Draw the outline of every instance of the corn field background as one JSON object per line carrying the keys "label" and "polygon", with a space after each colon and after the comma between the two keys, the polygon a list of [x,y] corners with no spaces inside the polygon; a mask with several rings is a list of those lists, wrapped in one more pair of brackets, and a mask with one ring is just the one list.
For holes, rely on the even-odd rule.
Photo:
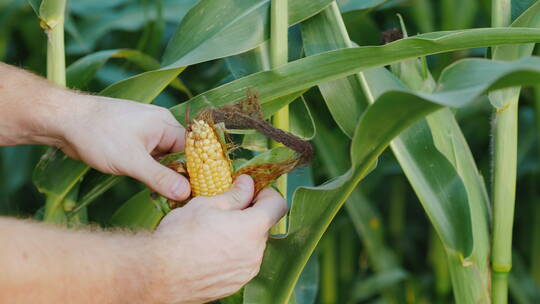
{"label": "corn field background", "polygon": [[[540,63],[534,44],[540,42],[540,2],[530,0],[107,0],[0,0],[0,60],[48,77],[52,81],[75,89],[167,107],[183,124],[188,104],[192,115],[205,108],[241,101],[249,88],[259,93],[265,118],[314,144],[315,159],[278,182],[290,205],[289,216],[274,230],[288,235],[270,238],[260,274],[235,295],[220,301],[225,304],[325,303],[540,303],[540,157]],[[44,146],[0,147],[0,215],[28,217],[73,227],[93,224],[152,230],[168,210],[164,198],[153,196],[142,184],[129,178],[105,175]],[[277,159],[283,151],[256,132],[238,132],[232,136],[241,149],[234,152],[235,159],[248,159],[260,154]]]}

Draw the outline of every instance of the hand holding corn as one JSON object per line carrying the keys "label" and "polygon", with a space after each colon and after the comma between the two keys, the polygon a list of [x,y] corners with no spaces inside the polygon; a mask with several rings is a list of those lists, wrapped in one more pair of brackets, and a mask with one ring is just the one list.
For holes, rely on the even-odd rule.
{"label": "hand holding corn", "polygon": [[[184,207],[175,209],[164,218],[157,229],[157,247],[156,253],[164,266],[157,269],[161,278],[160,282],[164,291],[159,293],[158,303],[204,303],[230,295],[242,287],[258,273],[266,243],[268,231],[285,213],[287,209],[285,201],[278,192],[271,188],[265,188],[254,198],[254,182],[248,175],[242,175],[237,178],[229,191],[212,197],[198,196],[194,198]],[[248,208],[253,200],[255,205]]]}
{"label": "hand holding corn", "polygon": [[0,145],[33,144],[44,144],[59,147],[69,156],[83,161],[94,168],[105,173],[130,176],[143,182],[149,187],[170,199],[182,201],[190,195],[190,188],[188,181],[182,176],[174,171],[159,164],[153,157],[170,152],[177,152],[184,149],[184,129],[167,109],[151,105],[142,104],[130,101],[83,94],[56,87],[41,78],[19,69],[0,63]]}
{"label": "hand holding corn", "polygon": [[[251,177],[240,175],[229,191],[213,197],[198,196],[185,206],[174,210],[165,217],[154,233],[142,232],[135,234],[115,233],[100,231],[67,230],[32,222],[0,217],[0,267],[2,274],[0,278],[0,303],[142,303],[146,304],[159,303],[203,303],[232,294],[258,273],[267,239],[267,231],[286,211],[285,201],[275,190],[268,188],[261,191],[254,200],[254,185]],[[247,207],[253,200],[255,205]]]}
{"label": "hand holding corn", "polygon": [[[257,274],[261,262],[269,228],[287,211],[285,201],[274,189],[266,188],[255,197],[253,179],[241,174],[229,190],[213,197],[196,196],[185,207],[173,210],[162,221],[156,232],[132,234],[100,231],[73,231],[31,222],[0,217],[0,269],[2,269],[0,303],[60,303],[64,302],[89,303],[201,303],[231,294]],[[155,161],[154,156],[184,149],[184,128],[164,109],[123,100],[87,95],[55,87],[44,80],[21,70],[0,63],[0,145],[45,144],[59,147],[70,156],[81,160],[102,172],[128,175],[140,180],[156,191],[172,200],[182,201],[190,195],[190,186],[185,177]],[[232,178],[230,174],[223,178],[224,184],[220,191],[228,189]],[[206,185],[202,182],[194,187],[198,191],[204,191]]]}

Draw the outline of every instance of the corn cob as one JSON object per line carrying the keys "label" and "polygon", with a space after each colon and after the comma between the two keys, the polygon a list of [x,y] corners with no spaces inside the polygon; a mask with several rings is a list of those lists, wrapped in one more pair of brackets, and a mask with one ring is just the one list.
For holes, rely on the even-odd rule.
{"label": "corn cob", "polygon": [[185,149],[187,168],[189,175],[193,196],[212,196],[228,191],[232,184],[232,175],[230,161],[213,128],[208,123],[203,120],[194,120],[190,127],[190,129],[187,133],[187,140]]}

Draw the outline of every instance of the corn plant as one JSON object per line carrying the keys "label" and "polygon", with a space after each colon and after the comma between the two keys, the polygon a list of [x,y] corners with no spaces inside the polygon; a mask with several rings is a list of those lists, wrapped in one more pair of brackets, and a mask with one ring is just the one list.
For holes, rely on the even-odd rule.
{"label": "corn plant", "polygon": [[[510,297],[519,304],[540,302],[540,224],[540,209],[533,199],[523,199],[534,216],[519,222],[518,228],[525,229],[527,246],[512,241],[515,203],[518,182],[528,185],[535,181],[538,164],[534,143],[539,124],[530,122],[539,109],[540,58],[533,56],[535,43],[540,42],[540,2],[523,0],[468,1],[316,0],[82,1],[30,0],[37,22],[23,0],[0,1],[5,24],[13,23],[16,17],[34,18],[33,31],[40,25],[45,34],[46,74],[51,81],[72,88],[92,91],[101,95],[167,106],[181,124],[205,111],[240,102],[250,89],[258,94],[263,118],[300,139],[311,141],[316,151],[313,162],[277,179],[276,187],[287,197],[290,213],[272,229],[259,276],[221,303],[364,303],[378,298],[386,303],[507,303]],[[31,181],[44,198],[42,206],[10,208],[10,199],[1,200],[3,213],[24,214],[71,227],[90,223],[153,230],[174,205],[129,178],[102,174],[54,149],[46,150],[33,170]],[[264,162],[278,162],[290,156],[289,150],[255,130],[228,130],[239,149],[234,153],[233,168]],[[198,171],[190,134],[186,153],[187,165],[196,193],[213,194],[198,186],[207,171]],[[15,193],[28,178],[29,165],[16,185],[0,184],[2,192]],[[13,169],[5,164],[16,158],[6,148],[1,155],[3,173]],[[9,60],[7,27],[0,35],[0,48]],[[43,148],[19,155],[32,165]],[[231,183],[231,172],[226,170],[222,190]],[[518,132],[518,124],[525,124],[525,136]],[[162,161],[183,158],[183,153]],[[522,186],[537,196],[534,187]],[[119,203],[103,206],[112,198]],[[520,97],[530,104],[518,105]],[[521,87],[534,89],[521,94]]]}

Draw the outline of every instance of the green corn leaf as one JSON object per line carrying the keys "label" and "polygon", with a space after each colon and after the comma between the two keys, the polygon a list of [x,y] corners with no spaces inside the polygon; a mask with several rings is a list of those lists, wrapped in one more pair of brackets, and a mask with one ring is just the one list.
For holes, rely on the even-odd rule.
{"label": "green corn leaf", "polygon": [[[292,101],[286,95],[297,94],[303,90],[322,82],[346,76],[368,68],[422,55],[459,49],[492,45],[540,41],[540,29],[482,29],[434,33],[401,40],[384,46],[374,47],[363,47],[339,50],[308,57],[279,67],[273,70],[257,73],[237,80],[195,97],[188,102],[170,109],[180,121],[184,121],[185,107],[189,103],[192,114],[209,105],[216,106],[237,101],[244,98],[246,88],[254,88],[258,90],[266,115],[274,114],[269,109],[269,101]],[[103,95],[134,100],[142,102],[151,102],[184,68],[168,68],[143,73],[111,85],[102,91]],[[41,162],[34,174],[34,182],[41,191],[62,198],[69,190],[84,174],[88,167],[77,162],[59,156],[52,158],[57,162],[65,162],[68,167],[75,167],[65,171],[72,171],[70,180],[54,173],[63,171],[48,171],[46,163]],[[59,166],[51,163],[51,168]]]}
{"label": "green corn leaf", "polygon": [[218,300],[222,304],[242,304],[243,302],[243,289],[241,289],[234,294],[226,298]]}
{"label": "green corn leaf", "polygon": [[238,170],[244,167],[252,165],[281,162],[292,158],[295,156],[295,152],[288,147],[280,146],[259,154],[254,157],[246,162],[242,163],[243,164],[235,169]]}
{"label": "green corn leaf", "polygon": [[42,0],[28,0],[28,2],[36,14],[38,17],[39,15],[39,9],[41,5]]}
{"label": "green corn leaf", "polygon": [[472,26],[475,20],[476,14],[478,10],[478,1],[460,0],[441,0],[441,28],[445,30],[452,30],[466,28]]}
{"label": "green corn leaf", "polygon": [[79,59],[69,66],[66,71],[66,76],[68,85],[67,86],[71,88],[84,89],[95,76],[99,69],[111,58],[123,58],[139,66],[144,70],[153,70],[159,68],[159,62],[153,58],[145,54],[135,50],[123,49],[116,49],[112,50],[106,50],[93,53]]}
{"label": "green corn leaf", "polygon": [[[226,58],[225,60],[229,69],[235,78],[240,78],[264,70],[268,70],[270,66],[269,57],[269,51],[267,42],[254,49],[244,53]],[[284,105],[288,104],[291,100],[295,100],[291,105],[291,112],[299,115],[291,115],[290,119],[291,129],[292,133],[304,139],[311,139],[315,134],[314,122],[310,112],[305,103],[300,96],[301,92],[283,98],[283,102],[276,103],[275,109],[265,111],[264,118],[266,119],[271,117],[266,112],[276,111]],[[243,140],[246,144],[241,144],[245,147],[251,147],[260,151],[265,150],[265,137],[262,137],[257,133],[245,135]]]}
{"label": "green corn leaf", "polygon": [[512,14],[512,20],[516,19],[520,16],[529,8],[537,2],[536,0],[512,0],[512,6],[511,4]]}
{"label": "green corn leaf", "polygon": [[154,193],[154,195],[150,189],[145,189],[134,196],[125,203],[115,212],[111,218],[110,223],[115,226],[137,229],[142,229],[153,230],[158,224],[167,211],[163,206],[166,205],[166,199]]}
{"label": "green corn leaf", "polygon": [[[375,226],[369,224],[374,222],[381,223],[380,217],[364,196],[358,186],[351,195],[345,206],[348,213],[367,251],[370,260],[376,272],[384,272],[395,269],[399,269],[396,258],[386,245],[380,228],[382,224]],[[349,137],[353,135],[355,123],[362,112],[367,105],[367,101],[362,91],[361,79],[366,78],[370,71],[318,85],[321,93],[335,121]],[[337,7],[334,3],[314,17],[302,23],[302,33],[304,41],[304,47],[307,54],[311,54],[343,48],[352,46]],[[322,125],[318,124],[317,129],[320,133],[315,141],[317,153],[324,163],[324,167],[328,168],[330,176],[334,177],[345,171],[348,166],[346,159],[346,147],[336,141],[336,134],[325,129]],[[395,295],[386,290],[383,294],[385,299],[391,302],[396,302]],[[377,68],[382,70],[387,71],[383,68]],[[325,152],[321,156],[321,151]]]}
{"label": "green corn leaf", "polygon": [[[461,242],[466,250],[458,255],[452,250],[446,254],[452,267],[451,271],[456,301],[461,302],[471,298],[478,302],[486,301],[487,289],[489,282],[489,273],[487,260],[489,253],[488,208],[489,202],[484,182],[480,175],[470,150],[451,110],[444,108],[412,126],[392,142],[391,147],[437,232],[447,248],[456,248],[456,244]],[[385,68],[366,72],[367,87],[376,89],[369,92],[375,98],[386,91],[405,87]],[[466,256],[469,267],[462,267],[462,260]],[[416,88],[426,88],[423,83],[415,83]],[[405,73],[402,77],[415,78]],[[401,65],[417,63],[410,61]],[[449,224],[446,228],[442,223]]]}
{"label": "green corn leaf", "polygon": [[318,261],[318,255],[314,254],[308,261],[295,287],[293,300],[298,304],[314,304],[316,299],[319,283],[319,275],[320,269]]}
{"label": "green corn leaf", "polygon": [[[498,60],[514,60],[531,55],[534,48],[534,43],[527,44],[523,44],[495,47],[493,51],[493,59]],[[512,27],[523,27],[540,28],[540,2],[538,2],[531,6],[511,24]],[[520,90],[517,88],[513,88],[507,90],[490,94],[490,101],[495,108],[500,108],[512,102],[515,102],[519,97]]]}
{"label": "green corn leaf", "polygon": [[355,303],[360,301],[364,301],[383,291],[387,288],[400,282],[407,278],[407,273],[401,269],[394,269],[388,271],[376,274],[366,279],[364,278],[358,279],[354,287],[352,287],[353,293],[352,291],[351,300]]}
{"label": "green corn leaf", "polygon": [[[362,91],[360,79],[361,75],[357,74],[348,77],[318,84],[318,86],[331,113],[337,123],[345,133],[351,138],[357,121],[367,104],[367,102]],[[338,8],[334,2],[322,12],[306,21],[301,24],[304,47],[306,55],[312,55],[327,51],[351,47],[352,45],[350,41]]]}
{"label": "green corn leaf", "polygon": [[79,0],[69,3],[70,7],[70,11],[76,14],[80,14],[82,15],[90,13],[97,13],[95,12],[101,13],[115,8],[130,1],[128,0],[112,0],[104,2],[97,1],[93,0]]}
{"label": "green corn leaf", "polygon": [[[174,67],[184,66],[241,53],[254,48],[269,38],[269,12],[270,0],[221,0],[217,6],[214,0],[201,0],[193,7],[185,17],[170,41],[163,58],[163,66]],[[289,2],[289,24],[293,25],[315,14],[329,4],[333,0],[297,0]]]}
{"label": "green corn leaf", "polygon": [[[270,115],[280,108],[272,107],[275,100],[293,94],[298,94],[303,90],[323,82],[341,78],[375,67],[385,65],[405,59],[462,49],[473,48],[491,45],[500,45],[540,41],[540,30],[536,29],[514,28],[490,28],[468,30],[437,32],[400,40],[383,46],[374,46],[351,48],[327,52],[297,60],[269,71],[265,71],[244,77],[194,97],[186,103],[170,108],[179,121],[184,121],[186,106],[190,106],[190,113],[193,117],[200,110],[209,106],[219,106],[229,103],[236,102],[244,98],[247,88],[258,90],[265,115]],[[280,102],[293,101],[288,99],[280,99]]]}
{"label": "green corn leaf", "polygon": [[[142,2],[132,1],[121,9],[112,9],[109,7],[119,1],[82,1],[78,0],[76,1],[70,1],[70,8],[72,12],[80,17],[81,21],[73,25],[84,39],[76,41],[68,41],[66,50],[70,54],[83,54],[94,49],[98,41],[108,33],[115,30],[132,31],[140,29],[150,22],[157,21],[159,17],[155,8],[155,1]],[[184,16],[195,3],[195,0],[161,0],[163,7],[163,18],[168,22],[175,23],[179,23]]]}
{"label": "green corn leaf", "polygon": [[[341,176],[318,187],[299,187],[293,197],[293,203],[290,213],[289,236],[281,240],[271,240],[268,244],[260,274],[245,287],[244,303],[288,303],[295,282],[320,238],[339,209],[359,182],[363,178],[378,156],[396,135],[421,118],[445,106],[461,106],[470,103],[487,89],[506,87],[525,83],[529,84],[540,81],[540,68],[534,68],[540,61],[537,57],[510,63],[474,59],[462,61],[448,69],[441,78],[441,84],[436,92],[432,94],[415,93],[408,91],[391,91],[384,94],[366,110],[359,122],[351,145],[351,169]],[[461,81],[462,75],[476,75],[476,82]],[[313,202],[320,203],[314,207]]]}
{"label": "green corn leaf", "polygon": [[[357,186],[350,196],[345,205],[348,214],[362,243],[365,248],[370,262],[375,272],[380,273],[400,269],[395,254],[390,249],[386,243],[383,231],[384,224],[379,214],[372,204],[361,191],[360,186]],[[333,178],[347,171],[350,162],[347,156],[349,142],[344,134],[337,133],[321,123],[320,117],[316,117],[317,135],[314,140],[316,152],[316,156],[321,159],[323,166],[327,171],[328,175]],[[395,294],[385,291],[382,296],[390,302],[396,303]],[[373,225],[373,223],[378,223],[378,225]]]}
{"label": "green corn leaf", "polygon": [[[66,5],[66,0],[42,0],[39,7],[39,18],[49,26],[53,27],[59,22],[63,22],[64,18],[64,13],[65,15],[64,9]],[[30,2],[33,8],[38,2],[35,1]]]}
{"label": "green corn leaf", "polygon": [[336,0],[339,5],[342,12],[345,12],[359,10],[365,10],[375,8],[380,6],[384,4],[390,0],[366,0],[362,1],[350,0]]}
{"label": "green corn leaf", "polygon": [[312,139],[316,135],[316,130],[314,122],[311,111],[308,106],[303,96],[290,104],[290,111],[295,114],[290,116],[290,132],[306,140]]}

